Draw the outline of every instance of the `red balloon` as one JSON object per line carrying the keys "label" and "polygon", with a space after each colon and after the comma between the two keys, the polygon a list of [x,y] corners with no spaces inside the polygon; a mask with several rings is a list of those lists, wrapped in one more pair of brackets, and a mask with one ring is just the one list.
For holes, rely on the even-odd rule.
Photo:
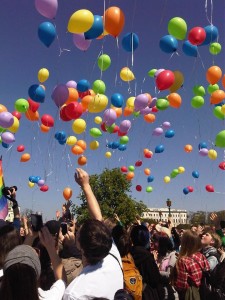
{"label": "red balloon", "polygon": [[214,192],[214,187],[211,185],[206,185],[205,189],[206,187],[206,191],[210,192]]}
{"label": "red balloon", "polygon": [[77,102],[73,102],[69,103],[66,107],[65,105],[65,113],[68,118],[73,119],[77,119],[81,116],[83,112],[83,108],[81,104]]}
{"label": "red balloon", "polygon": [[126,166],[122,166],[121,168],[121,172],[126,173],[128,170]]}
{"label": "red balloon", "polygon": [[155,105],[152,109],[152,112],[156,112],[154,113],[158,112],[158,110],[156,106]]}
{"label": "red balloon", "polygon": [[116,124],[113,130],[113,133],[117,133],[119,130],[119,126],[117,125]]}
{"label": "red balloon", "polygon": [[65,106],[62,106],[60,110],[60,119],[63,121],[69,121],[72,119],[68,117],[65,112],[66,108],[66,104]]}
{"label": "red balloon", "polygon": [[78,91],[79,97],[81,99],[86,96],[89,95],[91,95],[91,92],[88,90],[89,91],[81,92]]}
{"label": "red balloon", "polygon": [[136,190],[140,192],[141,190],[142,192],[142,186],[141,185],[137,185],[136,188]]}
{"label": "red balloon", "polygon": [[203,43],[206,37],[206,33],[204,28],[200,27],[196,27],[192,28],[189,32],[188,37],[189,42],[194,45],[199,45]]}
{"label": "red balloon", "polygon": [[12,114],[14,116],[19,120],[20,120],[22,115],[21,114],[21,113],[17,111],[13,111]]}
{"label": "red balloon", "polygon": [[44,114],[41,118],[41,120],[42,124],[48,127],[53,127],[54,125],[54,120],[52,116],[47,114]]}
{"label": "red balloon", "polygon": [[24,145],[19,145],[17,148],[18,153],[19,152],[23,152],[25,149]]}
{"label": "red balloon", "polygon": [[192,186],[188,186],[187,189],[188,187],[189,192],[193,192],[194,190]]}
{"label": "red balloon", "polygon": [[144,154],[145,158],[151,158],[153,154],[151,151],[146,152]]}
{"label": "red balloon", "polygon": [[124,133],[119,130],[118,131],[118,136],[123,136],[127,135],[127,132]]}
{"label": "red balloon", "polygon": [[225,162],[221,162],[219,165],[219,167],[221,170],[225,170]]}
{"label": "red balloon", "polygon": [[44,185],[40,187],[40,191],[44,192],[48,191],[49,187],[46,185]]}
{"label": "red balloon", "polygon": [[107,132],[106,126],[104,122],[102,123],[101,124],[101,130],[105,132]]}
{"label": "red balloon", "polygon": [[142,165],[142,161],[141,160],[137,160],[139,161],[136,161],[135,165],[136,167],[140,167]]}
{"label": "red balloon", "polygon": [[161,72],[160,72],[158,76],[156,78],[156,85],[159,90],[165,90],[170,88],[174,82],[175,80],[175,76],[173,72],[169,70],[165,70]]}
{"label": "red balloon", "polygon": [[36,112],[38,109],[40,105],[40,104],[36,102],[29,98],[28,97],[29,108],[32,112]]}

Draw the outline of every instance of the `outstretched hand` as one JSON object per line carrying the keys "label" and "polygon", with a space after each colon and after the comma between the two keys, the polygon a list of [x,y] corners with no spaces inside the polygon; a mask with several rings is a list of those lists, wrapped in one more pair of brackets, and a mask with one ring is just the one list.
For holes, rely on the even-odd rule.
{"label": "outstretched hand", "polygon": [[89,176],[87,172],[80,168],[77,168],[75,174],[75,181],[83,188],[84,186],[89,184]]}

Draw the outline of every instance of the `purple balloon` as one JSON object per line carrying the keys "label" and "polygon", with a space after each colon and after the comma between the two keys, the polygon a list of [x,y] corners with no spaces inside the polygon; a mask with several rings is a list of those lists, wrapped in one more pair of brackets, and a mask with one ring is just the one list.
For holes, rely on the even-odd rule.
{"label": "purple balloon", "polygon": [[66,85],[68,88],[75,88],[76,90],[77,86],[77,83],[75,81],[71,80],[67,82]]}
{"label": "purple balloon", "polygon": [[84,34],[82,33],[78,34],[73,34],[73,42],[75,46],[79,49],[83,51],[85,51],[90,47],[91,41],[92,40],[86,40]]}
{"label": "purple balloon", "polygon": [[39,187],[43,186],[45,184],[45,180],[41,179],[37,181],[39,182],[37,183]]}
{"label": "purple balloon", "polygon": [[61,107],[66,101],[68,99],[69,93],[67,86],[63,84],[60,84],[56,86],[53,91],[51,96],[57,107]]}
{"label": "purple balloon", "polygon": [[43,16],[47,18],[51,19],[55,18],[57,12],[58,6],[58,1],[56,0],[35,0],[35,7],[38,12]]}
{"label": "purple balloon", "polygon": [[154,99],[153,97],[149,106],[151,108],[152,108],[157,105],[156,104],[157,99],[155,96]]}
{"label": "purple balloon", "polygon": [[170,128],[171,125],[170,122],[166,121],[164,122],[163,122],[162,126],[166,129]]}
{"label": "purple balloon", "polygon": [[103,115],[103,121],[107,126],[111,126],[114,122],[115,123],[116,118],[117,120],[117,115],[115,111],[116,110],[111,109],[107,109],[107,111],[106,109]]}
{"label": "purple balloon", "polygon": [[148,104],[149,99],[147,95],[145,94],[139,94],[135,99],[134,103],[135,111],[140,111],[142,109],[146,108]]}
{"label": "purple balloon", "polygon": [[125,133],[128,132],[131,127],[131,122],[128,120],[124,120],[120,123],[119,130],[121,133]]}
{"label": "purple balloon", "polygon": [[14,118],[12,114],[9,112],[1,112],[0,115],[0,126],[4,128],[8,128],[12,126],[14,122]]}
{"label": "purple balloon", "polygon": [[15,141],[15,137],[14,134],[13,134],[10,132],[4,132],[4,134],[3,132],[1,136],[2,142],[3,142],[7,144],[10,144]]}
{"label": "purple balloon", "polygon": [[163,133],[163,129],[160,127],[156,128],[152,131],[154,132],[151,134],[155,136],[159,136]]}
{"label": "purple balloon", "polygon": [[202,156],[207,156],[208,154],[208,149],[206,148],[202,148],[199,150],[199,154]]}
{"label": "purple balloon", "polygon": [[159,69],[155,72],[154,77],[156,78],[161,72],[165,70],[166,69]]}
{"label": "purple balloon", "polygon": [[141,110],[140,111],[141,114],[144,115],[148,114],[152,112],[152,109],[148,107],[145,108]]}

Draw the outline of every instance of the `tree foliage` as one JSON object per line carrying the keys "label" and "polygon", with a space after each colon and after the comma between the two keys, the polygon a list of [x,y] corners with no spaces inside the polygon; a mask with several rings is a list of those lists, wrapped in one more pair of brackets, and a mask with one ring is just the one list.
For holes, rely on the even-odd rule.
{"label": "tree foliage", "polygon": [[[138,202],[136,201],[129,195],[131,186],[131,182],[127,180],[118,168],[110,170],[106,169],[99,175],[95,174],[90,176],[90,184],[95,195],[100,205],[103,217],[113,217],[116,212],[120,219],[124,224],[128,224],[134,221],[136,215],[140,215],[147,210],[146,206],[142,201]],[[79,194],[79,198],[82,202],[80,206],[73,205],[72,210],[77,216],[78,222],[82,222],[89,217],[87,206],[87,202],[83,193]]]}

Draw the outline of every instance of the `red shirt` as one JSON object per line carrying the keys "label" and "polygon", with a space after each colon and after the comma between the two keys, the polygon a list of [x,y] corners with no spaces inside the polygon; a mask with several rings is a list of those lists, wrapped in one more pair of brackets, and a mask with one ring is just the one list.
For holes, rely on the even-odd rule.
{"label": "red shirt", "polygon": [[200,286],[202,276],[202,272],[201,268],[206,271],[210,270],[210,267],[208,262],[204,255],[203,255],[199,252],[196,253],[189,257],[183,257],[179,259],[178,258],[177,269],[178,274],[177,275],[177,279],[175,285],[178,290],[183,290],[188,288],[189,286],[187,281],[188,277],[190,277],[194,284],[198,287]]}

